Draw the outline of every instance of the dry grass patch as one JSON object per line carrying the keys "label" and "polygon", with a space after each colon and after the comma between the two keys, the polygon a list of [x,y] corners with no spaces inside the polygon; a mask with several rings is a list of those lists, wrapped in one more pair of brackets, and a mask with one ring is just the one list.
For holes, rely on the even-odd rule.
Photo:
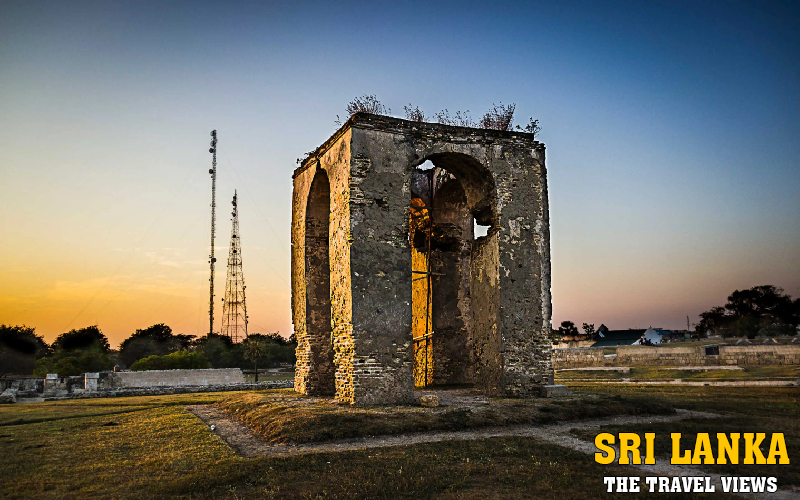
{"label": "dry grass patch", "polygon": [[[555,499],[613,498],[624,499],[648,498],[649,494],[606,494],[601,477],[608,475],[641,475],[638,471],[622,466],[597,464],[591,456],[529,438],[515,437],[432,443],[338,453],[311,454],[282,458],[261,457],[249,459],[240,458],[202,422],[183,408],[184,404],[208,404],[232,394],[203,394],[155,397],[121,398],[5,406],[2,413],[7,421],[26,419],[40,422],[0,426],[0,497],[20,499],[195,499],[387,499],[406,498],[511,499],[522,498]],[[751,398],[752,388],[743,388],[740,399],[727,403],[741,408],[743,412],[758,411],[766,415],[797,410],[797,401],[786,391],[765,391]],[[694,387],[666,394],[657,390],[638,391],[644,397],[675,405],[676,400],[703,409],[722,404],[733,393]],[[286,401],[309,399],[292,395],[288,390],[250,394],[255,397],[270,395]],[[563,409],[544,410],[554,417],[574,406],[565,400]],[[597,406],[617,404],[620,400],[597,398]],[[658,498],[703,498],[703,495],[663,495]],[[549,405],[562,406],[562,401],[537,401]],[[117,414],[88,415],[99,409]],[[771,416],[763,416],[764,426],[772,425]],[[376,412],[390,412],[391,408],[374,408]],[[75,417],[58,419],[58,414],[71,414]],[[713,494],[713,499],[731,498],[721,494]],[[137,406],[145,410],[123,413]],[[626,395],[620,401],[635,401]],[[616,385],[610,391],[626,389]]]}

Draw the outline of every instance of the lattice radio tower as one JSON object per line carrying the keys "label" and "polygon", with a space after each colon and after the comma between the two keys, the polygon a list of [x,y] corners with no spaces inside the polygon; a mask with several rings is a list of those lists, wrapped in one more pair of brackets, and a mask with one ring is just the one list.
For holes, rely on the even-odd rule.
{"label": "lattice radio tower", "polygon": [[228,259],[226,289],[223,301],[222,335],[227,335],[233,342],[237,342],[247,337],[247,328],[248,320],[245,296],[245,287],[242,271],[242,259],[239,226],[237,196],[235,191],[232,203],[233,207],[232,216],[232,228]]}
{"label": "lattice radio tower", "polygon": [[211,248],[209,260],[210,266],[210,280],[209,323],[209,335],[213,335],[214,315],[214,287],[215,265],[216,260],[215,255],[215,224],[216,220],[215,211],[216,205],[215,201],[216,181],[216,156],[217,142],[216,129],[211,132],[212,138],[209,151],[212,155],[212,168],[208,170],[212,178],[212,192],[211,215]]}

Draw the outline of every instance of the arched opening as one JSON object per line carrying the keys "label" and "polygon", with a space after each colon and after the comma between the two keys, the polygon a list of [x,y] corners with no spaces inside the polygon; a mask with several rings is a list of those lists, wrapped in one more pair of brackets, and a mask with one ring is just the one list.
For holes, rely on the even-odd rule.
{"label": "arched opening", "polygon": [[332,395],[335,391],[335,377],[334,354],[331,331],[330,271],[329,250],[330,188],[327,174],[323,169],[318,169],[312,182],[308,198],[305,223],[305,278],[306,300],[306,327],[309,356],[306,390],[308,394],[321,395]]}
{"label": "arched opening", "polygon": [[[412,331],[414,342],[414,374],[416,387],[471,384],[492,393],[499,390],[502,370],[501,348],[497,320],[499,298],[498,289],[497,231],[492,229],[495,219],[493,211],[495,191],[492,177],[482,165],[470,156],[454,153],[433,154],[412,172],[409,220],[409,239],[412,255]],[[486,228],[482,234],[475,235],[475,227]]]}

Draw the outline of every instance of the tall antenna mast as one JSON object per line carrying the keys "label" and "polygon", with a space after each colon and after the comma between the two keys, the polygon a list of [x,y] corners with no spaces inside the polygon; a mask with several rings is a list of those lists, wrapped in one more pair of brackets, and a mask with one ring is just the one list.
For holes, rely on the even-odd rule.
{"label": "tall antenna mast", "polygon": [[214,294],[215,256],[215,226],[216,218],[215,213],[216,205],[215,201],[216,181],[216,156],[217,142],[216,129],[211,132],[212,139],[209,153],[212,153],[212,168],[208,170],[212,178],[212,192],[211,215],[211,240],[210,263],[210,291],[209,314],[209,335],[213,335],[214,315]]}
{"label": "tall antenna mast", "polygon": [[239,226],[237,196],[235,191],[232,203],[233,207],[232,214],[232,227],[227,269],[227,275],[225,295],[223,299],[222,335],[227,335],[234,343],[244,339],[248,336],[247,329],[248,319],[246,307],[245,292],[246,287],[244,281],[242,270],[242,258]]}

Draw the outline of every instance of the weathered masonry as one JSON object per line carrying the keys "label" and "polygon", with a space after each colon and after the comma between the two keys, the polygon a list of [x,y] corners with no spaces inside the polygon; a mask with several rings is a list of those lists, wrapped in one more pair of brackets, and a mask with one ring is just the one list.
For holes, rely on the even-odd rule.
{"label": "weathered masonry", "polygon": [[456,127],[360,113],[350,118],[334,135],[304,160],[295,171],[292,214],[292,307],[294,327],[298,341],[295,389],[304,394],[333,395],[341,402],[371,404],[411,402],[415,386],[470,384],[488,394],[525,396],[539,393],[542,385],[552,384],[551,345],[546,334],[551,315],[548,205],[544,145],[525,133]]}

